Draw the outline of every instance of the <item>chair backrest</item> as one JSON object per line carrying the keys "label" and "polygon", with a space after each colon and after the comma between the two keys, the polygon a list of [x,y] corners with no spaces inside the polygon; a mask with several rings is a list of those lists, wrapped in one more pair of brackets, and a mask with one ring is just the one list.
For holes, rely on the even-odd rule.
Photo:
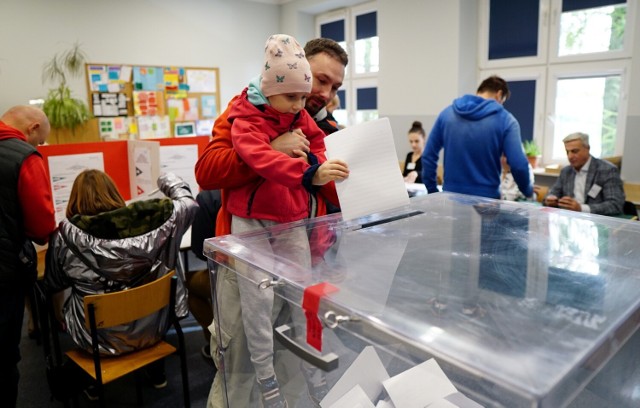
{"label": "chair backrest", "polygon": [[171,304],[172,293],[171,284],[175,272],[171,271],[165,275],[147,284],[134,288],[112,293],[96,295],[89,295],[84,297],[85,324],[90,331],[89,305],[93,305],[97,328],[108,328],[133,321],[151,314]]}

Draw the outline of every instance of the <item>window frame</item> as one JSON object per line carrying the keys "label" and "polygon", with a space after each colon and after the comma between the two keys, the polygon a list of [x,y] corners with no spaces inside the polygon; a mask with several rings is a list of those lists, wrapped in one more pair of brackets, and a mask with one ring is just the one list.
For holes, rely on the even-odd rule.
{"label": "window frame", "polygon": [[478,49],[478,55],[479,59],[478,64],[481,70],[504,67],[505,68],[536,65],[543,65],[546,63],[547,47],[549,35],[548,27],[549,23],[550,0],[540,0],[538,20],[538,47],[536,56],[508,58],[490,60],[488,56],[489,54],[490,0],[480,0],[479,17],[479,29],[480,31]]}
{"label": "window frame", "polygon": [[563,79],[586,78],[611,75],[620,75],[621,80],[616,139],[614,155],[622,155],[626,130],[627,103],[630,83],[629,78],[631,62],[626,60],[609,60],[607,61],[593,61],[581,63],[565,64],[559,64],[549,67],[548,72],[546,109],[545,118],[545,142],[543,146],[543,156],[545,164],[557,164],[568,165],[568,160],[565,156],[560,159],[553,159],[553,150],[555,126],[555,112],[558,81]]}
{"label": "window frame", "polygon": [[549,64],[558,63],[578,62],[595,61],[605,61],[622,58],[632,58],[634,32],[635,28],[633,24],[627,24],[635,21],[636,4],[636,0],[626,0],[627,10],[625,31],[622,50],[605,51],[596,53],[590,53],[559,56],[560,25],[562,10],[562,0],[551,0],[551,14],[549,44]]}
{"label": "window frame", "polygon": [[619,74],[621,79],[616,139],[614,150],[614,155],[622,155],[626,134],[630,84],[632,53],[634,46],[635,26],[637,7],[637,0],[627,0],[627,11],[624,42],[624,46],[622,50],[557,57],[560,31],[560,15],[562,8],[562,0],[539,0],[538,55],[534,57],[525,57],[488,60],[489,38],[489,22],[490,0],[480,0],[479,17],[479,81],[494,73],[509,81],[520,79],[537,79],[534,107],[534,133],[533,140],[541,146],[543,152],[541,166],[552,164],[568,164],[567,156],[553,159],[554,129],[553,120],[555,113],[558,80],[568,78],[584,78],[604,75]]}
{"label": "window frame", "polygon": [[345,75],[342,87],[339,89],[345,91],[345,105],[342,109],[346,109],[348,122],[339,124],[344,125],[352,125],[356,124],[357,109],[357,89],[372,87],[378,88],[378,74],[382,68],[380,66],[378,72],[355,73],[355,58],[356,20],[357,16],[373,12],[379,13],[376,2],[369,2],[355,6],[341,9],[317,15],[315,18],[316,32],[318,38],[321,34],[321,25],[341,20],[345,21],[345,41],[346,45],[345,49],[349,56],[349,63],[345,70]]}

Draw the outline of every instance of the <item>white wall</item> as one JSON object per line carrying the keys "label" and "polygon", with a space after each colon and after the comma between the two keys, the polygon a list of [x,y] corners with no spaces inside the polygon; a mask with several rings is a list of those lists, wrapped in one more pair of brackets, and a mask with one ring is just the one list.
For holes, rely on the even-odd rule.
{"label": "white wall", "polygon": [[414,120],[420,120],[428,134],[438,114],[457,97],[462,94],[475,92],[477,85],[477,5],[475,0],[404,0],[400,8],[398,2],[393,0],[378,0],[378,29],[380,37],[380,66],[378,94],[378,109],[381,117],[389,117],[393,129],[398,158],[403,160],[410,149],[407,139],[407,133]]}
{"label": "white wall", "polygon": [[[269,35],[279,31],[281,10],[276,6],[244,1],[216,0],[111,0],[107,1],[85,0],[3,0],[1,9],[0,42],[0,112],[6,111],[10,106],[27,103],[29,99],[44,97],[51,84],[43,85],[41,79],[42,65],[58,51],[67,49],[78,40],[88,55],[89,62],[123,64],[219,67],[221,79],[221,102],[223,106],[248,83],[252,77],[259,74],[262,63],[264,42]],[[71,82],[75,97],[87,100],[85,78]]]}

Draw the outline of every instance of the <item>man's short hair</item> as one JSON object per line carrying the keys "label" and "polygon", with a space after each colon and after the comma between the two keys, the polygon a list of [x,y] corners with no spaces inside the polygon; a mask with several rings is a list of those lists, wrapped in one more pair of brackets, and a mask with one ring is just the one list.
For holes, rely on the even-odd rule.
{"label": "man's short hair", "polygon": [[316,38],[307,42],[304,49],[307,59],[310,59],[315,55],[323,52],[327,54],[331,57],[342,63],[342,65],[346,67],[348,63],[348,56],[345,50],[334,40],[326,38]]}
{"label": "man's short hair", "polygon": [[570,134],[563,139],[563,143],[565,143],[576,140],[581,140],[583,145],[586,147],[589,147],[589,135],[585,133],[580,132],[576,132],[571,134]]}
{"label": "man's short hair", "polygon": [[494,75],[489,77],[482,81],[477,90],[477,93],[482,93],[487,91],[495,93],[501,90],[505,101],[510,97],[510,91],[506,81],[498,76]]}

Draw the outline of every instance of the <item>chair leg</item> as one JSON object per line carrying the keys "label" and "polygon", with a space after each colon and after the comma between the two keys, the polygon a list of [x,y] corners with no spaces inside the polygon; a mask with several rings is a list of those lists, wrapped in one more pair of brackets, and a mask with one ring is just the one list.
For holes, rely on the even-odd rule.
{"label": "chair leg", "polygon": [[96,383],[96,386],[98,391],[99,399],[99,403],[101,408],[106,408],[106,406],[104,394],[104,387],[102,383],[100,382],[101,383]]}
{"label": "chair leg", "polygon": [[134,373],[135,377],[136,387],[137,405],[141,406],[145,403],[143,403],[142,382],[142,379],[141,372],[142,371],[138,370]]}
{"label": "chair leg", "polygon": [[178,337],[179,349],[178,349],[180,360],[181,366],[182,380],[183,390],[184,404],[185,408],[190,408],[190,395],[189,388],[188,373],[186,361],[186,355],[184,337],[182,330],[179,323],[174,324]]}

